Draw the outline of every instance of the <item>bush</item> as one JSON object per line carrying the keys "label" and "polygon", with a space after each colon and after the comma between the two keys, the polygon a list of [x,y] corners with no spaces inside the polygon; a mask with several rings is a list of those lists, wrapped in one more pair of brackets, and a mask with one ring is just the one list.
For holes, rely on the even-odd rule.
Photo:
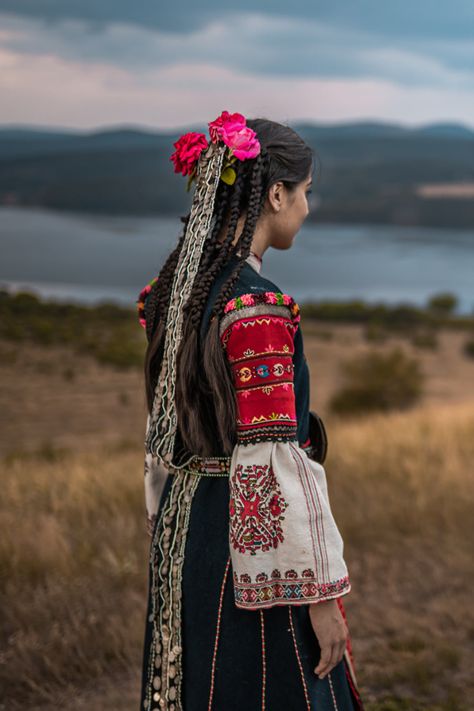
{"label": "bush", "polygon": [[442,292],[434,295],[430,298],[427,305],[429,310],[437,312],[445,315],[452,314],[456,309],[458,305],[458,298],[454,294],[447,292]]}
{"label": "bush", "polygon": [[417,401],[422,393],[424,377],[417,360],[407,356],[400,347],[396,347],[386,354],[380,354],[374,351],[362,356],[344,362],[342,366],[346,381],[342,388],[334,395],[329,404],[331,411],[340,414],[353,414],[371,411],[386,411],[394,409],[404,409],[409,407]]}

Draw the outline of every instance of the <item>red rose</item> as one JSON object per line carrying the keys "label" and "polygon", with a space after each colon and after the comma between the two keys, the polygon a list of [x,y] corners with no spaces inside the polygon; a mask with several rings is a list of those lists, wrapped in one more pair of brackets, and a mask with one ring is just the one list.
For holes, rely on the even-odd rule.
{"label": "red rose", "polygon": [[208,143],[205,135],[197,132],[190,132],[183,135],[173,144],[176,150],[170,157],[174,164],[174,173],[181,173],[185,176],[191,174],[195,168],[198,159],[202,151],[208,147]]}

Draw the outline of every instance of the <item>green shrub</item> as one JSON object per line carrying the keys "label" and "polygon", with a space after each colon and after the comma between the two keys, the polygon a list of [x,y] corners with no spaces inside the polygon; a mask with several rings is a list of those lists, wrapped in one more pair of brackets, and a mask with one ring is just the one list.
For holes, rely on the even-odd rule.
{"label": "green shrub", "polygon": [[397,347],[386,354],[381,354],[375,351],[346,361],[342,364],[345,380],[343,387],[334,395],[330,402],[330,409],[339,414],[354,414],[372,411],[383,411],[408,408],[418,400],[422,392],[424,377],[417,360],[407,356],[401,348]]}
{"label": "green shrub", "polygon": [[448,291],[433,295],[428,301],[427,306],[429,310],[444,314],[452,314],[456,309],[458,305],[458,298],[453,294]]}

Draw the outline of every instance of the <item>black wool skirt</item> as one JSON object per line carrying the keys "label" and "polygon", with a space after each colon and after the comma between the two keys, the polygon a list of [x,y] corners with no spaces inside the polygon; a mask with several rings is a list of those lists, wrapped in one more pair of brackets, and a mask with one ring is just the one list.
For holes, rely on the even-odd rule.
{"label": "black wool skirt", "polygon": [[229,546],[229,477],[221,475],[205,476],[184,470],[178,473],[168,474],[161,497],[150,549],[148,599],[144,639],[143,664],[140,711],[362,711],[363,705],[356,683],[350,646],[343,658],[322,680],[314,672],[320,657],[320,648],[310,621],[308,604],[287,604],[256,610],[247,610],[236,607],[234,600],[232,569]]}

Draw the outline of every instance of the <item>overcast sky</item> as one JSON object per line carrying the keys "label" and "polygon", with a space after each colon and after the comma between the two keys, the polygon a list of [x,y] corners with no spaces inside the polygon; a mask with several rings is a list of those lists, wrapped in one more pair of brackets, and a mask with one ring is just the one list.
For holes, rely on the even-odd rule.
{"label": "overcast sky", "polygon": [[214,119],[223,109],[290,122],[307,119],[319,122],[376,119],[414,125],[437,121],[457,121],[474,127],[474,0],[333,0],[324,3],[307,0],[252,2],[244,0],[228,8],[211,0],[171,2],[142,0],[134,4],[129,0],[0,0],[0,123],[58,127],[89,128],[128,124],[154,128],[177,128]]}

